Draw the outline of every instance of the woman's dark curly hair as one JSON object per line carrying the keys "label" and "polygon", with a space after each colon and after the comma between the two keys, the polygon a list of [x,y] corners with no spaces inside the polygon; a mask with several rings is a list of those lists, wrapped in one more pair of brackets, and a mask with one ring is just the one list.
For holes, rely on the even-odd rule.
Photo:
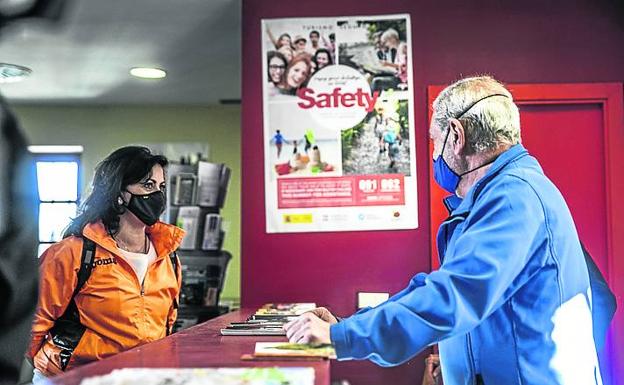
{"label": "woman's dark curly hair", "polygon": [[74,235],[81,236],[84,228],[87,224],[102,221],[110,235],[116,234],[119,229],[119,216],[125,212],[125,205],[119,204],[118,199],[127,186],[141,181],[147,176],[151,176],[152,169],[157,163],[164,168],[169,164],[167,158],[161,155],[152,154],[148,148],[137,146],[128,146],[117,149],[97,165],[91,186],[91,193],[83,202],[80,207],[78,216],[74,218],[63,234],[64,238]]}

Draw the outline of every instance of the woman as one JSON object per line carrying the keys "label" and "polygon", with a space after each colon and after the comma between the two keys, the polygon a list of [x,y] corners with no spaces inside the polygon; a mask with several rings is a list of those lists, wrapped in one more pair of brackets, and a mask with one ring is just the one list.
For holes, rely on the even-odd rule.
{"label": "woman", "polygon": [[287,33],[283,33],[276,39],[270,29],[271,28],[267,28],[266,32],[272,44],[274,45],[275,49],[279,49],[284,46],[292,47],[292,41],[291,36]]}
{"label": "woman", "polygon": [[309,55],[305,54],[302,54],[295,57],[289,64],[286,70],[283,81],[279,86],[280,92],[285,95],[296,95],[297,90],[306,84],[307,81],[312,69],[312,63]]}
{"label": "woman", "polygon": [[[28,354],[33,361],[35,370],[33,382],[37,382],[42,376],[51,376],[76,367],[164,337],[170,332],[177,314],[177,299],[180,289],[180,267],[174,252],[183,238],[184,231],[174,226],[157,221],[165,207],[165,169],[168,163],[165,157],[151,154],[148,148],[131,146],[121,148],[113,152],[96,167],[91,193],[82,205],[79,214],[71,223],[65,232],[63,240],[53,245],[41,256],[39,300],[32,329],[32,337]],[[88,260],[90,243],[94,251],[90,272],[82,287],[77,283],[84,260]]]}
{"label": "woman", "polygon": [[291,42],[291,38],[289,34],[288,33],[284,33],[280,35],[275,44],[276,48],[278,49],[282,47],[283,46],[292,46]]}
{"label": "woman", "polygon": [[314,65],[315,63],[315,71],[318,71],[323,68],[334,63],[332,63],[331,53],[327,49],[323,48],[319,48],[315,53],[313,59]]}
{"label": "woman", "polygon": [[283,55],[286,60],[287,63],[289,63],[293,58],[295,56],[294,51],[289,44],[287,47],[286,45],[281,47],[276,51]]}
{"label": "woman", "polygon": [[282,83],[285,72],[287,65],[287,59],[279,52],[275,51],[271,51],[267,53],[267,68],[268,86],[269,96],[275,95],[279,93],[277,88],[280,83]]}

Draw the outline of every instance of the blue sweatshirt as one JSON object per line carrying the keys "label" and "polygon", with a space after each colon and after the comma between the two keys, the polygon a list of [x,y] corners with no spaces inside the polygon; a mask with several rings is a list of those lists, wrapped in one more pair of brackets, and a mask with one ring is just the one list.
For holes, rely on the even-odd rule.
{"label": "blue sweatshirt", "polygon": [[437,242],[441,267],[429,274],[416,274],[406,288],[375,308],[364,310],[332,326],[330,332],[339,359],[369,359],[383,366],[393,366],[405,362],[431,344],[438,343],[445,385],[474,384],[479,374],[486,385],[555,384],[601,384],[592,332],[591,305],[588,273],[571,214],[560,192],[544,174],[537,161],[520,145],[515,145],[499,156],[482,179],[472,187],[463,200],[456,197],[447,198],[445,202],[452,213],[438,230]]}

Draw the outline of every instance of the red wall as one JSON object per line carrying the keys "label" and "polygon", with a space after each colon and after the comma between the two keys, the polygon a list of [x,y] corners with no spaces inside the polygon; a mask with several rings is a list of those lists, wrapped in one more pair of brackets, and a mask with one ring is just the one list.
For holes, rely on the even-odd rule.
{"label": "red wall", "polygon": [[[337,0],[295,1],[289,0],[243,0],[242,113],[242,306],[254,306],[273,301],[312,301],[328,306],[342,316],[355,311],[356,291],[397,291],[405,286],[413,273],[430,269],[428,165],[427,103],[426,85],[446,84],[463,76],[488,73],[507,83],[558,83],[624,81],[624,11],[615,7],[616,1],[444,1],[428,2],[387,0],[383,1]],[[265,227],[263,173],[261,18],[285,17],[376,15],[408,12],[411,16],[419,202],[419,229],[409,231],[394,231],[291,234],[266,234]],[[423,362],[418,360],[415,371],[408,382],[414,383]]]}

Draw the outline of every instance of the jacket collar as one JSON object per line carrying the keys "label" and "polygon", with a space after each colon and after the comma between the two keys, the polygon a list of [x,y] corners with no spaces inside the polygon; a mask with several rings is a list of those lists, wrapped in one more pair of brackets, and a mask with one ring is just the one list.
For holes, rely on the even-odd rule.
{"label": "jacket collar", "polygon": [[[173,225],[159,221],[145,230],[148,235],[156,250],[158,258],[167,256],[178,248],[185,233],[185,231]],[[83,230],[83,235],[113,254],[117,255],[118,251],[115,240],[110,235],[101,221],[87,224]]]}
{"label": "jacket collar", "polygon": [[500,154],[496,160],[492,164],[484,176],[474,184],[463,199],[455,194],[449,196],[443,199],[444,204],[449,212],[450,215],[455,215],[470,211],[474,203],[473,201],[473,197],[476,191],[480,191],[484,185],[490,181],[495,176],[505,167],[510,163],[528,154],[528,152],[521,144],[517,144]]}

